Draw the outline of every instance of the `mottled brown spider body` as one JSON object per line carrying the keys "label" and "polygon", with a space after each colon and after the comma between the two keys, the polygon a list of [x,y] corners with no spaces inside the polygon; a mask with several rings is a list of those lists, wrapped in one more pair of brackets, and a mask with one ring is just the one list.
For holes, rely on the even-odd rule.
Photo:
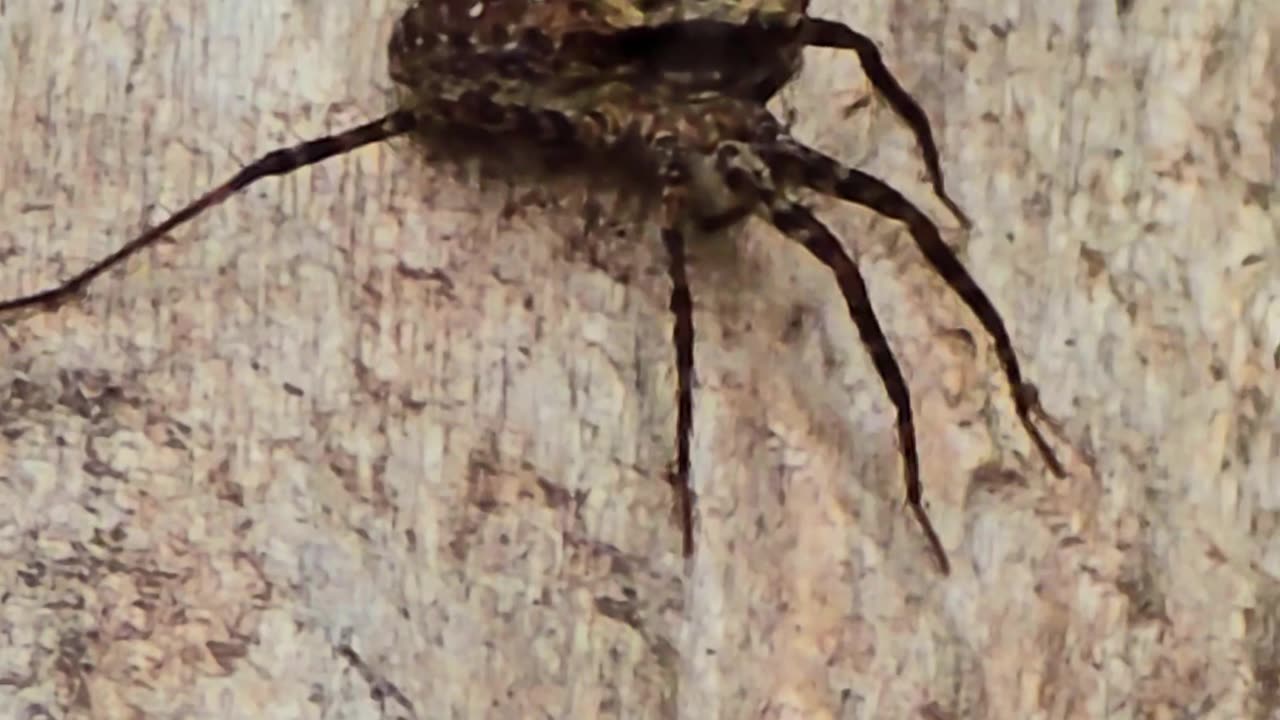
{"label": "mottled brown spider body", "polygon": [[389,45],[390,76],[417,97],[458,99],[465,92],[478,92],[498,102],[589,109],[600,104],[594,95],[623,87],[641,89],[658,98],[704,92],[765,101],[799,70],[803,45],[798,27],[804,16],[786,8],[796,3],[768,0],[745,3],[640,3],[652,7],[642,11],[631,3],[605,0],[444,0],[416,3],[398,20]]}
{"label": "mottled brown spider body", "polygon": [[1039,411],[1033,386],[1025,382],[1001,317],[922,211],[888,185],[792,139],[764,105],[799,70],[804,46],[854,49],[871,83],[915,134],[934,190],[964,226],[969,223],[945,191],[936,148],[925,114],[888,71],[872,41],[842,24],[808,17],[806,0],[418,0],[399,19],[389,43],[390,75],[403,91],[400,109],[372,122],[338,134],[270,152],[188,206],[58,286],[0,303],[0,311],[59,306],[105,271],[262,177],[283,174],[370,143],[428,129],[477,132],[497,143],[525,143],[589,157],[620,150],[630,175],[662,196],[662,239],[668,252],[678,392],[675,466],[671,481],[676,490],[686,556],[693,550],[693,494],[689,486],[694,346],[692,303],[685,266],[685,235],[707,228],[725,228],[752,213],[760,216],[831,269],[862,340],[895,408],[908,502],[944,573],[949,569],[946,554],[924,510],[912,410],[907,386],[873,311],[860,272],[837,238],[793,196],[800,190],[817,191],[861,205],[904,224],[927,261],[972,310],[990,335],[1009,384],[1018,416],[1051,470],[1061,477],[1064,471],[1030,418]]}

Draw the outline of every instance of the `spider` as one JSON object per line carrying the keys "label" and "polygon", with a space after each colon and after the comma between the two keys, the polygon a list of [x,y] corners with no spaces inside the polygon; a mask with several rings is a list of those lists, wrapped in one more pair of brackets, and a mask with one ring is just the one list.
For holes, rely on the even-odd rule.
{"label": "spider", "polygon": [[811,190],[863,206],[904,224],[929,264],[971,309],[992,339],[1010,389],[1016,414],[1052,473],[1063,478],[1064,470],[1031,418],[1042,413],[1034,386],[1025,380],[1000,315],[925,214],[890,185],[796,141],[764,106],[799,70],[807,46],[854,50],[874,88],[913,132],[935,194],[965,228],[971,222],[946,192],[938,154],[926,114],[887,69],[873,40],[843,24],[808,16],[808,0],[523,0],[417,0],[399,17],[389,42],[390,76],[402,92],[399,107],[385,116],[346,131],[269,152],[165,220],[58,285],[0,303],[0,311],[54,309],[76,296],[95,278],[263,177],[278,175],[397,136],[444,130],[469,131],[496,141],[521,143],[583,157],[612,156],[659,199],[661,237],[667,253],[677,377],[676,459],[668,475],[675,493],[685,557],[694,550],[694,495],[689,484],[693,407],[694,333],[691,296],[686,269],[686,237],[693,233],[725,229],[752,215],[760,216],[831,270],[866,349],[895,409],[906,499],[943,574],[949,573],[949,560],[924,508],[909,390],[872,307],[859,268],[830,230],[794,194]]}

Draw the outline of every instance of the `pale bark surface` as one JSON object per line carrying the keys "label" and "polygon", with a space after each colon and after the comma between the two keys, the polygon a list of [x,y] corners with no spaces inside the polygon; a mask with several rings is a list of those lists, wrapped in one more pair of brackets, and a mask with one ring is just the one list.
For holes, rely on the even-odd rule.
{"label": "pale bark surface", "polygon": [[[910,135],[881,102],[846,113],[869,89],[852,54],[812,50],[805,74],[779,103],[801,138],[892,181],[932,213],[1000,310],[1060,432],[1053,440],[1072,476],[1053,480],[1017,425],[987,337],[896,225],[829,200],[815,206],[857,254],[914,395],[930,509],[956,569],[941,579],[904,507],[891,409],[826,270],[768,228],[751,222],[735,241],[702,247],[692,271],[698,360],[694,477],[700,497],[699,553],[685,568],[663,474],[674,451],[674,374],[662,250],[653,225],[601,194],[602,221],[587,223],[583,182],[516,184],[501,174],[433,164],[408,141],[371,149],[255,188],[93,286],[87,300],[55,314],[0,322],[0,718],[779,717],[809,718],[1280,718],[1280,250],[1280,117],[1280,6],[1272,0],[1224,2],[828,2],[814,8],[877,37],[891,66],[933,118],[953,193],[977,225],[965,236],[928,193]],[[401,3],[209,0],[46,3],[0,2],[0,296],[35,290],[102,254],[267,149],[351,125],[391,106],[383,46]]]}

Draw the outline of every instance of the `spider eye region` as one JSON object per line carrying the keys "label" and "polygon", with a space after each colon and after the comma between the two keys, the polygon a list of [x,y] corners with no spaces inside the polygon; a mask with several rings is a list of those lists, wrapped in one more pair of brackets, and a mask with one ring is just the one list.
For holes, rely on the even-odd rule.
{"label": "spider eye region", "polygon": [[687,213],[703,234],[715,234],[736,225],[757,210],[759,203],[753,183],[750,187],[736,182],[738,175],[733,172],[726,173],[722,163],[712,154],[695,153],[687,161],[689,173]]}

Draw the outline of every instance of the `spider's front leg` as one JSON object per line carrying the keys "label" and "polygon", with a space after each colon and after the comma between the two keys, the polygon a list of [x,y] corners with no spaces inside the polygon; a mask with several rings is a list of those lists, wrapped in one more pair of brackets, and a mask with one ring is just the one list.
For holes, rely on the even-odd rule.
{"label": "spider's front leg", "polygon": [[786,136],[773,141],[755,143],[754,149],[782,181],[810,188],[866,207],[881,215],[904,223],[928,262],[977,317],[993,340],[996,352],[1008,381],[1018,417],[1049,468],[1056,477],[1065,477],[1065,470],[1049,445],[1031,419],[1032,414],[1050,420],[1038,402],[1038,392],[1033,384],[1024,380],[1011,339],[997,310],[955,254],[943,241],[935,224],[918,208],[900,193],[879,179],[847,166]]}
{"label": "spider's front leg", "polygon": [[801,245],[831,270],[844,297],[851,317],[897,412],[897,429],[903,462],[907,501],[926,538],[943,574],[949,574],[950,567],[948,557],[924,507],[913,417],[908,387],[874,311],[864,281],[856,264],[832,232],[805,207],[784,197],[773,185],[770,170],[750,147],[739,143],[724,143],[716,152],[716,163],[727,187],[754,206],[757,212],[787,236]]}

